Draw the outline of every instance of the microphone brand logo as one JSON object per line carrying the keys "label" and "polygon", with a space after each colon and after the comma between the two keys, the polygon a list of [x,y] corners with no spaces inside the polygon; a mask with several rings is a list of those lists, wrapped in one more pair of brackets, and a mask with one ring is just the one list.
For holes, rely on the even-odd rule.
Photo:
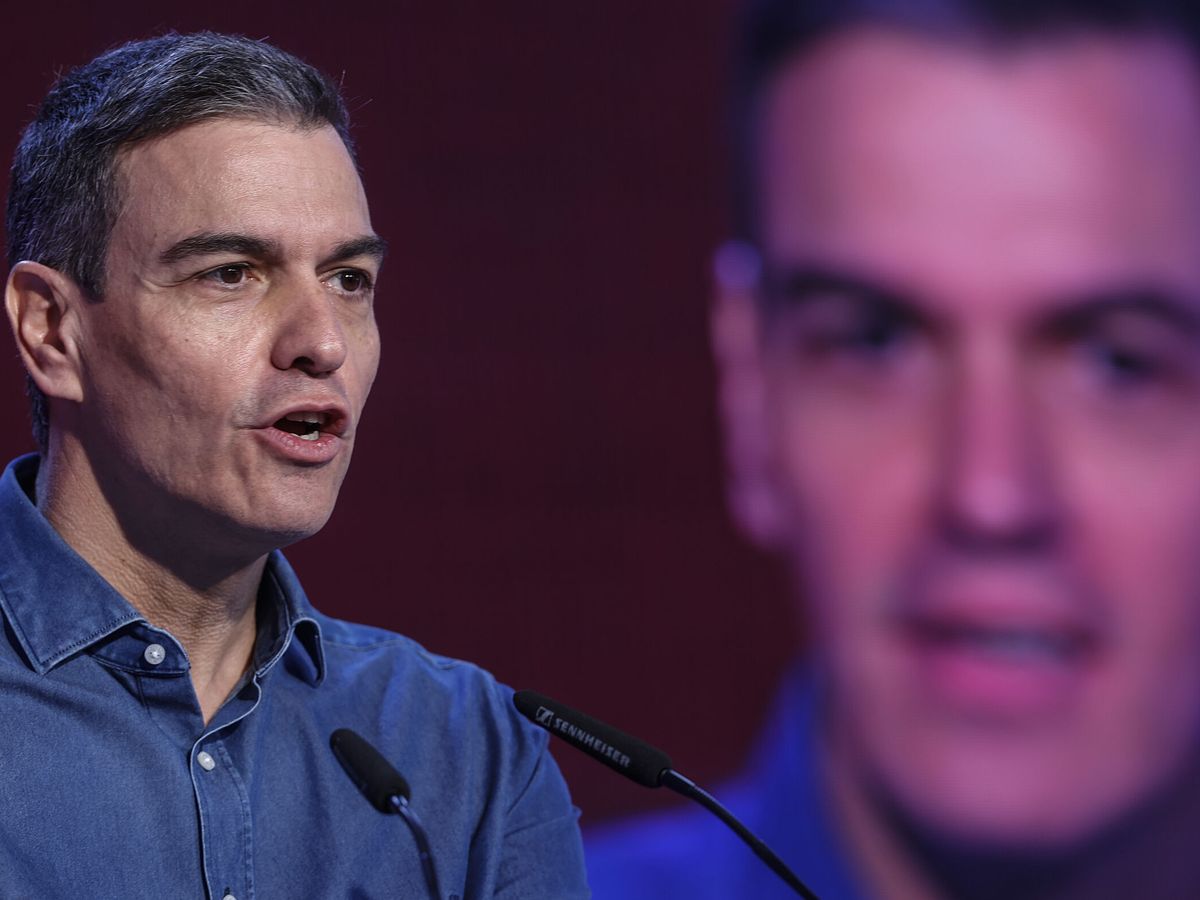
{"label": "microphone brand logo", "polygon": [[557,733],[582,749],[595,755],[611,761],[622,768],[628,768],[632,761],[630,756],[582,728],[564,719],[545,707],[539,707],[535,715],[537,723],[552,732]]}

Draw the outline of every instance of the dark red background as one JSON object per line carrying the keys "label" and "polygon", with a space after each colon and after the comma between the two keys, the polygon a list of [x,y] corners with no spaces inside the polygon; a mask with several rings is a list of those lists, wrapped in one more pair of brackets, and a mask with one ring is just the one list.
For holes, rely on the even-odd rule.
{"label": "dark red background", "polygon": [[[433,650],[477,661],[514,686],[537,688],[662,745],[688,775],[709,784],[736,767],[795,642],[787,592],[776,566],[741,543],[723,511],[720,451],[706,333],[709,252],[726,230],[722,109],[731,13],[729,0],[493,3],[400,3],[389,6],[262,4],[218,1],[168,12],[157,2],[9,7],[0,66],[0,142],[5,157],[56,72],[85,61],[114,43],[163,31],[208,28],[266,37],[342,79],[353,111],[375,226],[393,245],[378,302],[385,357],[339,508],[323,533],[289,552],[313,598],[326,612],[403,631]],[[632,785],[566,748],[557,754],[588,823],[668,799]],[[30,448],[16,353],[7,351],[0,381],[0,411],[10,426],[0,448],[7,457]]]}

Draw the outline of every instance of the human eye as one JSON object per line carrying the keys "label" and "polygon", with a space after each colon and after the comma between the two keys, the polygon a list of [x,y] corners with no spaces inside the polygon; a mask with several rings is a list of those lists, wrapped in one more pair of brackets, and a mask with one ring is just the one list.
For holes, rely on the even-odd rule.
{"label": "human eye", "polygon": [[1088,324],[1074,334],[1067,335],[1047,360],[1051,365],[1043,370],[1050,378],[1042,384],[1043,397],[1050,403],[1065,403],[1066,422],[1079,415],[1089,424],[1104,425],[1111,434],[1139,441],[1194,420],[1200,400],[1200,347],[1192,333],[1146,314],[1119,314]]}
{"label": "human eye", "polygon": [[1096,376],[1106,385],[1114,389],[1129,390],[1148,387],[1168,381],[1175,370],[1170,354],[1156,348],[1132,346],[1118,341],[1103,339],[1092,339],[1085,342],[1080,351],[1088,365],[1092,367]]}
{"label": "human eye", "polygon": [[1200,355],[1194,338],[1169,325],[1144,315],[1120,314],[1082,329],[1071,340],[1072,354],[1086,379],[1097,389],[1112,397],[1138,396],[1153,391],[1194,386],[1200,376]]}
{"label": "human eye", "polygon": [[821,363],[846,363],[874,367],[886,365],[905,349],[915,337],[915,329],[911,319],[884,305],[843,297],[813,298],[793,314],[787,330],[793,350],[806,360]]}
{"label": "human eye", "polygon": [[198,280],[226,289],[239,287],[249,280],[251,272],[249,263],[233,263],[219,266],[206,270],[197,276]]}
{"label": "human eye", "polygon": [[909,336],[910,327],[896,316],[878,312],[871,312],[856,316],[852,320],[816,332],[813,336],[813,343],[819,352],[857,357],[866,360],[881,361],[896,351]]}
{"label": "human eye", "polygon": [[369,273],[361,269],[348,268],[337,270],[327,277],[326,281],[336,291],[344,295],[357,298],[368,298],[373,294],[374,280]]}

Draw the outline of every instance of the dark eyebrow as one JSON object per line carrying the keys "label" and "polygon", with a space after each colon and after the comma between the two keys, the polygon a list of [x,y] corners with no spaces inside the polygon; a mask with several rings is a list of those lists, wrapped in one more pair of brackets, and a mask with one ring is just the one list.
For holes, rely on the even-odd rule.
{"label": "dark eyebrow", "polygon": [[277,243],[235,233],[200,233],[180,240],[161,253],[159,259],[162,264],[171,265],[193,256],[227,253],[248,256],[260,259],[277,259],[281,254]]}
{"label": "dark eyebrow", "polygon": [[[1136,315],[1154,319],[1192,338],[1200,338],[1200,304],[1179,293],[1153,285],[1131,285],[1126,287],[1084,293],[1060,303],[1042,319],[1042,330],[1059,335],[1077,335],[1095,327],[1108,317],[1123,315]],[[925,320],[919,305],[903,294],[867,278],[824,266],[765,268],[760,293],[768,312],[777,312],[798,307],[828,295],[844,296],[902,320],[917,323]]]}
{"label": "dark eyebrow", "polygon": [[912,300],[897,291],[863,277],[821,266],[775,267],[768,266],[764,270],[760,285],[760,297],[768,314],[797,308],[832,295],[863,303],[884,313],[908,321],[919,321],[925,318]]}
{"label": "dark eyebrow", "polygon": [[353,238],[338,244],[322,262],[321,267],[343,260],[366,256],[374,258],[380,266],[386,256],[388,247],[386,240],[377,235],[372,234]]}
{"label": "dark eyebrow", "polygon": [[1121,315],[1134,315],[1154,319],[1193,338],[1200,337],[1200,311],[1196,304],[1175,293],[1154,287],[1136,287],[1082,296],[1047,315],[1044,325],[1046,331],[1061,335],[1076,335],[1096,327],[1103,319]]}

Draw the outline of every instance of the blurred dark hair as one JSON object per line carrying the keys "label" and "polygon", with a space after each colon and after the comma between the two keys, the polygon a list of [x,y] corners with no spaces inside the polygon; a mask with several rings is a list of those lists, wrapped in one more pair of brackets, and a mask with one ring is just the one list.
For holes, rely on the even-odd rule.
{"label": "blurred dark hair", "polygon": [[[120,150],[198,122],[219,118],[249,119],[309,128],[333,126],[353,156],[347,112],[338,87],[310,65],[268,44],[242,37],[205,32],[190,34],[172,34],[122,45],[59,78],[24,131],[14,156],[6,214],[8,266],[22,260],[34,260],[65,273],[94,299],[103,296],[107,248],[120,201],[116,162]],[[49,420],[44,396],[29,379],[34,436],[45,451]]]}
{"label": "blurred dark hair", "polygon": [[813,49],[816,45],[853,28],[865,26],[891,27],[924,35],[1005,45],[1080,31],[1120,34],[1164,34],[1178,39],[1200,59],[1200,3],[1195,0],[748,0],[741,17],[732,104],[734,176],[734,225],[737,236],[752,240],[755,234],[756,152],[755,137],[758,106],[764,89],[785,63]]}

